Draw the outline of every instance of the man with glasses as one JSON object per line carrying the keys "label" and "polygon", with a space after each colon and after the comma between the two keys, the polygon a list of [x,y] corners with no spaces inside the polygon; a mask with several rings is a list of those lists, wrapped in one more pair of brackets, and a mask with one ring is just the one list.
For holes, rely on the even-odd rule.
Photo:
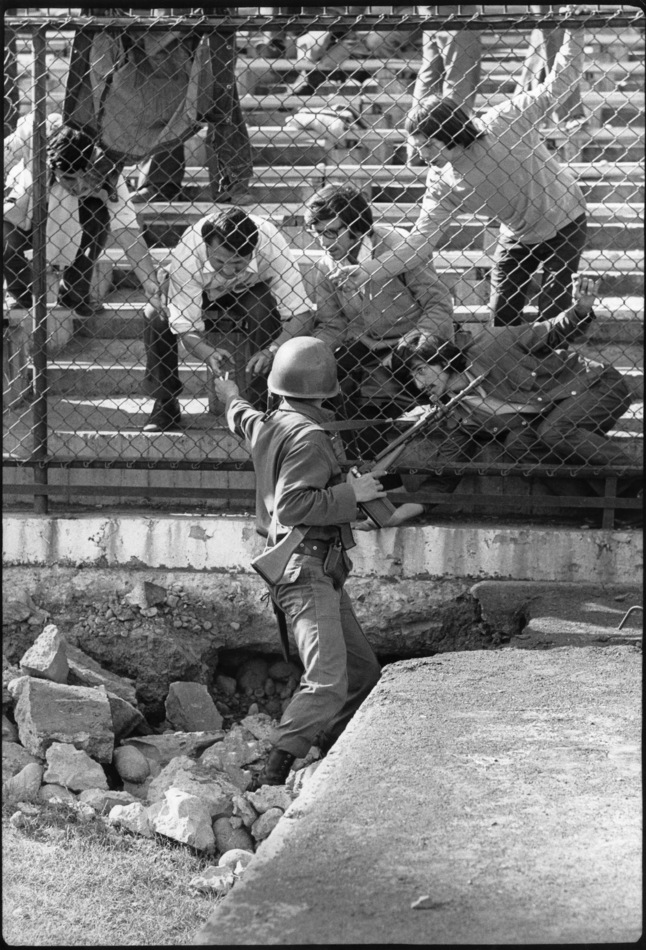
{"label": "man with glasses", "polygon": [[[435,271],[432,261],[408,269],[393,279],[369,282],[361,295],[346,293],[342,287],[336,287],[331,278],[339,265],[356,265],[388,255],[402,238],[402,229],[383,224],[374,224],[371,207],[363,194],[352,186],[331,184],[316,192],[307,202],[305,216],[307,230],[325,251],[315,273],[314,301],[316,305],[316,320],[312,334],[329,344],[335,352],[343,401],[342,411],[347,418],[398,414],[397,391],[389,384],[391,355],[396,347],[405,344],[423,352],[426,342],[437,336],[450,339],[453,335],[453,301],[449,288]],[[363,455],[375,450],[373,430],[362,430],[355,442],[356,447]],[[370,403],[362,402],[362,388],[364,384],[373,390]]]}
{"label": "man with glasses", "polygon": [[[82,317],[90,317],[100,310],[90,299],[92,270],[106,244],[110,231],[125,252],[141,283],[148,299],[155,300],[158,290],[155,268],[140,230],[125,180],[86,133],[63,124],[58,113],[48,118],[47,134],[48,211],[47,222],[47,262],[62,270],[57,302]],[[3,215],[3,256],[8,308],[30,309],[32,303],[31,272],[25,253],[30,248],[33,211],[33,177],[32,156],[33,116],[24,116],[18,123],[17,129],[4,142],[6,184]]]}

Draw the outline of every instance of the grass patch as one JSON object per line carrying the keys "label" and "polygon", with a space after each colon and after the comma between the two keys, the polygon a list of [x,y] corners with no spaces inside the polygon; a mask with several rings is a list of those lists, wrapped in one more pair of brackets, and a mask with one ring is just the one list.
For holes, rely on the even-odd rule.
{"label": "grass patch", "polygon": [[187,885],[204,867],[217,862],[212,856],[206,857],[189,848],[159,836],[148,839],[115,830],[99,817],[85,822],[73,806],[39,805],[37,814],[26,818],[23,826],[17,828],[8,820],[16,810],[15,804],[2,803],[2,841],[3,939],[10,946],[86,946],[187,945],[222,898],[197,893]]}

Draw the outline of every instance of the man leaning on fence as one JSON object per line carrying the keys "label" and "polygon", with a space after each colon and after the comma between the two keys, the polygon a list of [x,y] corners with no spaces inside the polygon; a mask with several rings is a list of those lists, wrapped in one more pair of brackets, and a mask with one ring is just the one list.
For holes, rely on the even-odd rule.
{"label": "man leaning on fence", "polygon": [[484,215],[500,224],[500,234],[492,269],[491,313],[494,326],[520,324],[532,277],[542,264],[542,280],[538,304],[540,319],[552,319],[569,307],[571,277],[577,272],[586,237],[586,202],[573,172],[548,151],[537,126],[568,94],[581,77],[585,38],[584,29],[565,27],[563,44],[544,83],[472,118],[451,99],[430,97],[413,108],[405,121],[409,140],[430,168],[420,215],[411,234],[388,257],[351,268],[339,268],[335,281],[357,288],[374,276],[396,275],[413,262],[427,258],[455,215]]}
{"label": "man leaning on fence", "polygon": [[[85,132],[63,124],[59,114],[51,114],[47,121],[47,261],[62,271],[57,302],[82,317],[90,317],[98,311],[91,297],[92,272],[111,231],[137,273],[147,297],[154,300],[158,291],[154,265],[140,230],[124,178]],[[29,308],[32,304],[31,270],[26,255],[31,246],[32,235],[34,178],[32,153],[33,115],[20,118],[15,132],[5,139],[4,150],[6,182],[3,215],[3,260],[8,307]]]}
{"label": "man leaning on fence", "polygon": [[[161,278],[166,300],[161,306],[149,305],[145,311],[146,376],[149,394],[155,399],[152,415],[144,428],[148,431],[166,431],[181,427],[179,359],[179,338],[188,353],[206,364],[216,377],[225,370],[232,371],[242,355],[248,374],[258,377],[251,381],[249,394],[254,404],[262,405],[266,396],[266,383],[262,377],[281,343],[307,328],[311,320],[311,309],[299,269],[284,237],[270,221],[235,207],[220,209],[188,227],[172,252]],[[222,342],[222,334],[229,335],[229,344]]]}
{"label": "man leaning on fence", "polygon": [[[390,390],[387,384],[389,356],[402,339],[422,347],[425,340],[438,336],[449,339],[453,333],[453,302],[451,292],[429,260],[381,283],[377,281],[370,282],[362,295],[347,294],[332,283],[330,276],[340,262],[353,264],[380,258],[396,246],[402,230],[387,224],[375,224],[371,207],[365,196],[351,185],[331,184],[319,190],[307,201],[305,215],[306,227],[325,251],[313,274],[316,315],[313,335],[329,344],[335,352],[345,416],[350,419],[366,413],[361,401],[361,384],[375,373],[372,388],[379,388],[378,377],[384,379],[383,393],[377,392],[378,403],[388,403]],[[366,453],[361,440],[357,438],[360,454]]]}

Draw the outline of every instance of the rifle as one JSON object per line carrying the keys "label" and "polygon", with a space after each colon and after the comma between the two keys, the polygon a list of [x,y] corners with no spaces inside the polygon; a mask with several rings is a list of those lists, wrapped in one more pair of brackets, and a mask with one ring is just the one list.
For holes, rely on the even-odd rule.
{"label": "rifle", "polygon": [[[386,448],[376,455],[374,460],[369,465],[368,471],[387,470],[394,464],[403,452],[409,442],[422,432],[426,434],[426,430],[434,426],[449,415],[462,399],[483,382],[487,374],[485,373],[477,377],[462,390],[454,395],[447,403],[430,407],[412,426],[393,440]],[[371,501],[358,503],[358,507],[380,528],[385,526],[395,510],[394,505],[386,498],[378,498]],[[349,470],[354,477],[359,477],[362,473],[356,466]]]}

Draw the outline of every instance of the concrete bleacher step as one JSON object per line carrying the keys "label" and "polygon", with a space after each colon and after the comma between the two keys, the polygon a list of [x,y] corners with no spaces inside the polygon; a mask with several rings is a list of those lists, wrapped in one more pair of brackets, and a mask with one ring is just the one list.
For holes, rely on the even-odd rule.
{"label": "concrete bleacher step", "polygon": [[[613,203],[589,203],[587,248],[591,250],[611,247],[615,250],[644,248],[643,204],[637,202]],[[212,210],[213,202],[157,202],[150,206],[144,206],[140,212],[148,244],[152,246],[174,246],[188,225],[198,221]],[[248,212],[268,218],[282,231],[292,246],[304,249],[318,247],[316,240],[304,230],[303,205],[290,203],[264,203],[244,207]],[[458,215],[445,229],[439,247],[482,249],[491,238],[492,230],[488,218],[477,215]],[[419,216],[420,205],[403,202],[391,203],[381,202],[373,205],[374,222],[411,228]]]}

